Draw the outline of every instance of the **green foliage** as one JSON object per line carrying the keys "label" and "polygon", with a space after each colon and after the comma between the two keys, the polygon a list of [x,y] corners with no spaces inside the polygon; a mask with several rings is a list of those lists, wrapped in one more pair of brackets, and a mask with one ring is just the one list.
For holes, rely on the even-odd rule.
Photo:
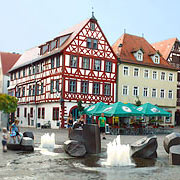
{"label": "green foliage", "polygon": [[78,109],[80,113],[84,110],[84,107],[82,105],[82,101],[80,99],[77,103],[77,107],[78,105],[77,109]]}
{"label": "green foliage", "polygon": [[17,107],[17,103],[18,101],[15,97],[7,95],[8,94],[0,94],[0,111],[3,111],[5,113],[11,113],[16,111]]}
{"label": "green foliage", "polygon": [[136,96],[137,100],[135,100],[136,106],[141,106],[142,104],[138,96]]}

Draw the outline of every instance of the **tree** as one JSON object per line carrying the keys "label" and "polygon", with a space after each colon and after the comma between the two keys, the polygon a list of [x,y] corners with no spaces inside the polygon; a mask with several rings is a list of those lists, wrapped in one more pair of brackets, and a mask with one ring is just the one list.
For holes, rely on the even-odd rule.
{"label": "tree", "polygon": [[8,94],[0,94],[0,111],[1,111],[5,113],[12,113],[16,111],[17,107],[17,103],[18,101],[15,97],[7,95]]}
{"label": "tree", "polygon": [[77,108],[80,113],[81,115],[81,113],[84,109],[84,107],[82,105],[82,100],[79,100],[77,103],[78,107]]}
{"label": "tree", "polygon": [[136,106],[141,106],[142,105],[140,100],[138,96],[136,96],[137,100],[135,100]]}

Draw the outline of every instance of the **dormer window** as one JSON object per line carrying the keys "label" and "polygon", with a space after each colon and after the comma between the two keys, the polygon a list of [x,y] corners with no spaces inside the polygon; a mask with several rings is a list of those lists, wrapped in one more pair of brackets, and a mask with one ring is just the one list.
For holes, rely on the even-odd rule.
{"label": "dormer window", "polygon": [[156,64],[160,64],[160,55],[157,53],[151,56],[151,57],[154,63]]}
{"label": "dormer window", "polygon": [[56,40],[55,40],[50,43],[51,45],[51,49],[52,51],[55,47],[56,49]]}
{"label": "dormer window", "polygon": [[135,58],[136,58],[137,61],[143,61],[143,50],[139,49],[138,51],[134,51],[133,53]]}
{"label": "dormer window", "polygon": [[42,48],[42,54],[46,53],[48,50],[48,45],[44,45]]}
{"label": "dormer window", "polygon": [[93,31],[95,31],[95,23],[91,22],[90,25],[90,29]]}

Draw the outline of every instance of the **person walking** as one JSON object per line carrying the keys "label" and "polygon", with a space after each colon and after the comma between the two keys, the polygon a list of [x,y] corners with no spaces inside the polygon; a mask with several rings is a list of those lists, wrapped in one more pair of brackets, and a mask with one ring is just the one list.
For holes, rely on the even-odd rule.
{"label": "person walking", "polygon": [[7,142],[8,136],[7,129],[5,128],[3,128],[2,133],[2,140],[3,152],[7,152]]}
{"label": "person walking", "polygon": [[104,112],[103,114],[102,112],[101,117],[98,118],[98,125],[100,129],[100,133],[102,134],[104,140],[105,138],[106,140],[105,133],[106,121],[106,117],[104,116]]}

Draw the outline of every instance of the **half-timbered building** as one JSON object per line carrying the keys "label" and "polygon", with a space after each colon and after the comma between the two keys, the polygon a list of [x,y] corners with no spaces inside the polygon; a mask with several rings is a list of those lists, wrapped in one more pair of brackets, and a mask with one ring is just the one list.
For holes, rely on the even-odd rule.
{"label": "half-timbered building", "polygon": [[64,127],[66,117],[72,112],[74,118],[77,118],[77,101],[81,100],[85,106],[101,101],[107,103],[115,103],[116,77],[116,70],[117,61],[116,56],[113,52],[103,32],[94,16],[92,17],[66,30],[53,39],[37,47],[32,48],[24,52],[24,53],[10,71],[11,76],[11,80],[9,89],[9,93],[16,96],[19,100],[16,115],[20,120],[22,126],[34,126],[38,123],[44,124],[50,120],[52,128]]}
{"label": "half-timbered building", "polygon": [[155,42],[157,43],[152,44],[155,49],[159,50],[163,57],[174,67],[178,69],[177,84],[177,109],[175,115],[175,123],[176,125],[180,125],[180,41],[176,38],[172,38],[159,42]]}

